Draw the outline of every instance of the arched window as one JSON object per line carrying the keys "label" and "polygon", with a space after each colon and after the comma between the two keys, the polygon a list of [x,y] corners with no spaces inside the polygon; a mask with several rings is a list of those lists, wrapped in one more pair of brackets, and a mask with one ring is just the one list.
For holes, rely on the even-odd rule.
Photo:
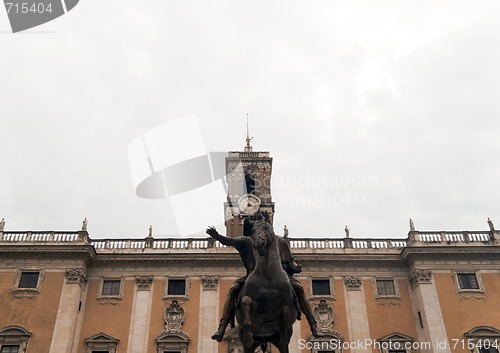
{"label": "arched window", "polygon": [[25,329],[19,326],[7,326],[0,330],[0,352],[5,353],[25,353],[26,351],[29,339],[32,334]]}
{"label": "arched window", "polygon": [[464,333],[464,335],[467,339],[465,340],[467,347],[471,352],[476,353],[499,353],[500,347],[500,330],[490,326],[478,326]]}

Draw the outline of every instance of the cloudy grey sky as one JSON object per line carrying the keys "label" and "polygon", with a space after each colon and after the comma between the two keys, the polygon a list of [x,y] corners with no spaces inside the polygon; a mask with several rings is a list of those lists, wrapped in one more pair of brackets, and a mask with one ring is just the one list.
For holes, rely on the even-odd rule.
{"label": "cloudy grey sky", "polygon": [[194,113],[207,151],[242,150],[245,140],[245,117],[248,112],[254,150],[270,151],[273,158],[273,193],[276,203],[275,228],[280,231],[286,223],[293,237],[343,237],[346,224],[354,237],[406,237],[409,217],[414,220],[417,230],[487,230],[487,216],[500,226],[500,118],[500,26],[498,1],[278,1],[274,2],[82,0],[71,12],[51,22],[23,33],[11,34],[6,12],[0,10],[0,217],[6,218],[6,230],[78,230],[84,217],[89,218],[89,232],[92,238],[143,238],[152,223],[156,237],[179,235],[170,200],[153,200],[137,197],[132,180],[128,151],[132,140],[168,122]]}

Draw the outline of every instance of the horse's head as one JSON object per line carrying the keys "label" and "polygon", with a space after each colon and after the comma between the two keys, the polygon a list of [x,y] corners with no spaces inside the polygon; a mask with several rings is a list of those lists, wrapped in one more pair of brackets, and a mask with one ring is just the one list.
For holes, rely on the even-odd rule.
{"label": "horse's head", "polygon": [[263,213],[259,213],[254,216],[253,220],[249,220],[249,222],[252,226],[251,238],[254,246],[260,256],[264,256],[266,253],[267,247],[273,243],[276,237],[267,212]]}

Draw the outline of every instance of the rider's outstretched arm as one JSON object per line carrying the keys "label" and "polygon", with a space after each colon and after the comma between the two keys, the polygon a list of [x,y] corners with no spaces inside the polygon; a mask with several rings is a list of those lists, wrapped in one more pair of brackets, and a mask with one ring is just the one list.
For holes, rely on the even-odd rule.
{"label": "rider's outstretched arm", "polygon": [[209,227],[208,229],[207,227],[206,233],[210,235],[213,238],[217,240],[222,244],[228,246],[235,246],[235,238],[230,238],[219,234],[215,228],[213,227]]}

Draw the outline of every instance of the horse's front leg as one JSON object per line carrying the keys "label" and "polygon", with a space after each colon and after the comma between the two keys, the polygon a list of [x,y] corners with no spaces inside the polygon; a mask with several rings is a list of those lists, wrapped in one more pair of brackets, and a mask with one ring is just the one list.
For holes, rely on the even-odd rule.
{"label": "horse's front leg", "polygon": [[252,322],[251,320],[252,300],[249,296],[244,296],[241,300],[241,309],[243,316],[243,341],[242,343],[245,349],[245,353],[253,346]]}

